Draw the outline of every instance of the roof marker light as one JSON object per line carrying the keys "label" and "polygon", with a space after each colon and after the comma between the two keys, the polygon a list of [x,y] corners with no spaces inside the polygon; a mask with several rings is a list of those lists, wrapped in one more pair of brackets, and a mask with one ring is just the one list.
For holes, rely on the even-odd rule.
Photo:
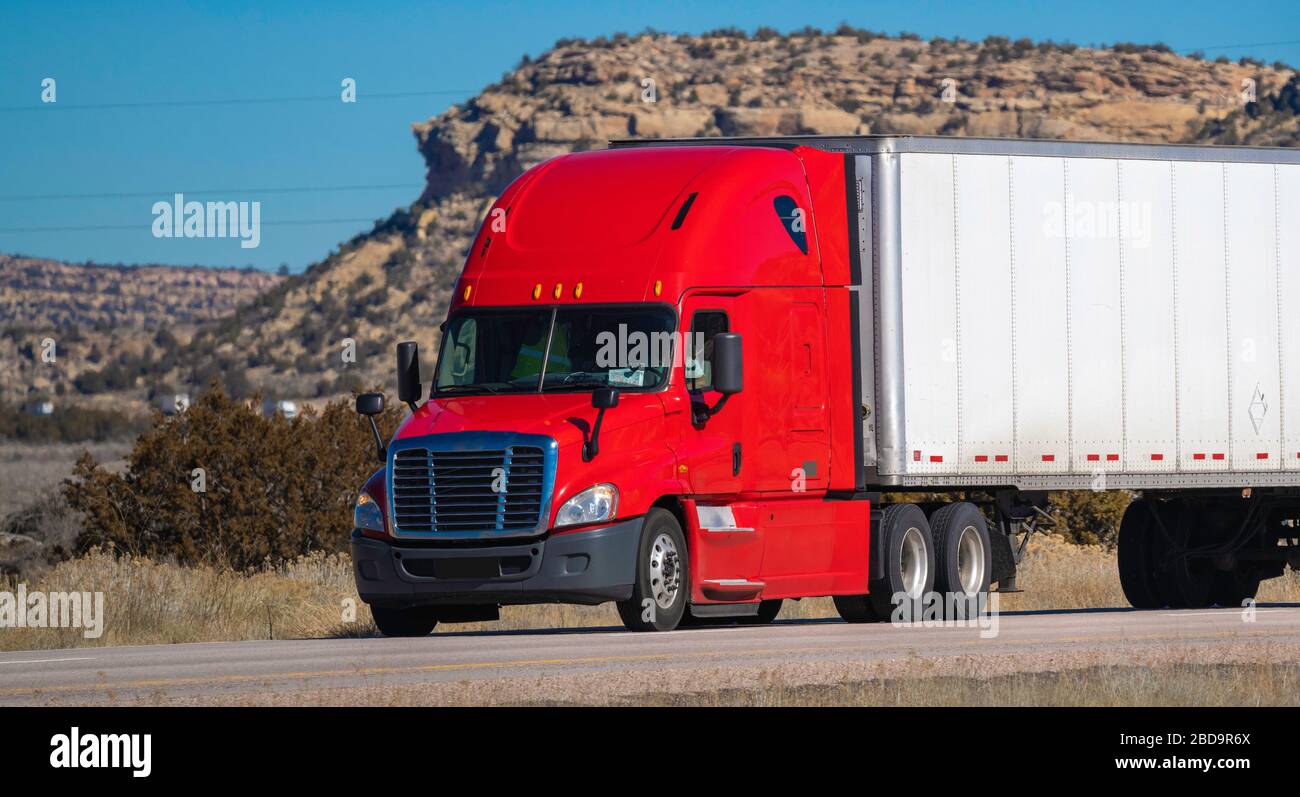
{"label": "roof marker light", "polygon": [[532,298],[535,300],[539,299],[542,291],[542,285],[539,283],[534,286],[532,293]]}
{"label": "roof marker light", "polygon": [[557,283],[553,291],[553,297],[558,300],[561,296],[563,287],[562,283]]}
{"label": "roof marker light", "polygon": [[580,282],[575,285],[573,294],[575,299],[581,298],[583,290],[583,283]]}
{"label": "roof marker light", "polygon": [[464,289],[463,294],[463,301],[468,301],[471,295],[472,291],[472,284],[467,284]]}
{"label": "roof marker light", "polygon": [[653,292],[656,297],[661,296],[663,286],[661,280],[655,280]]}

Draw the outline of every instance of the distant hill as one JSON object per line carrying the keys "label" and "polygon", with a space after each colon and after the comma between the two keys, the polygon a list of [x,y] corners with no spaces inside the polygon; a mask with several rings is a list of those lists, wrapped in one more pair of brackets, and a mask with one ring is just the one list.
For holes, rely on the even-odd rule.
{"label": "distant hill", "polygon": [[[993,37],[977,42],[885,36],[846,26],[832,32],[718,31],[698,36],[651,33],[562,41],[535,60],[527,59],[472,99],[412,128],[427,169],[423,195],[299,276],[290,277],[224,318],[202,324],[188,344],[140,372],[135,387],[230,372],[241,384],[296,398],[331,395],[361,384],[391,384],[392,343],[409,338],[431,347],[472,236],[495,196],[526,168],[565,152],[603,147],[611,137],[901,133],[1300,146],[1300,79],[1288,65],[1178,56],[1165,47],[1123,44],[1103,49]],[[343,361],[347,340],[355,342],[356,362]]]}
{"label": "distant hill", "polygon": [[[128,400],[137,380],[134,372],[156,368],[164,359],[168,349],[179,350],[199,325],[226,317],[285,278],[254,270],[155,265],[115,266],[90,263],[76,264],[42,258],[0,255],[0,341],[14,356],[0,358],[0,398],[5,403],[18,403],[34,395],[78,399],[83,393],[78,386],[101,388],[91,392],[122,392]],[[44,362],[45,340],[53,341],[54,363]]]}

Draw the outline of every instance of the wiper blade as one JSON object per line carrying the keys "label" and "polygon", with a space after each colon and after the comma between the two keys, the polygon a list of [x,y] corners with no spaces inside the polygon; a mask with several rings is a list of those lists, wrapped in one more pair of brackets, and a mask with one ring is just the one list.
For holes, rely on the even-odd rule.
{"label": "wiper blade", "polygon": [[502,392],[502,387],[490,384],[465,384],[461,385],[450,385],[437,388],[437,394],[442,395],[455,393],[474,392],[481,392],[497,394]]}

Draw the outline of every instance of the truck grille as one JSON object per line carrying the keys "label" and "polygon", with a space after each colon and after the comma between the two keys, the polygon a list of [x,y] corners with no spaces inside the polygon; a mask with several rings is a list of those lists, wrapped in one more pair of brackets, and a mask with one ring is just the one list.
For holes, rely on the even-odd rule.
{"label": "truck grille", "polygon": [[543,495],[544,453],[539,446],[512,446],[503,449],[466,451],[408,448],[395,452],[392,469],[394,527],[398,533],[471,532],[495,531],[500,532],[531,530],[539,526]]}

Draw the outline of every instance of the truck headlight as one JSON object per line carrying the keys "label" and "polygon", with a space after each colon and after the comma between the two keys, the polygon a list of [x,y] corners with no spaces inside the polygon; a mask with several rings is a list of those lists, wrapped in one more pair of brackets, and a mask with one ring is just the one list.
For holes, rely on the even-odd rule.
{"label": "truck headlight", "polygon": [[618,500],[618,490],[613,484],[597,484],[573,496],[562,505],[557,515],[556,527],[594,523],[611,519],[616,515]]}
{"label": "truck headlight", "polygon": [[354,507],[354,528],[382,533],[386,532],[383,513],[377,501],[370,495],[364,491],[359,494]]}

